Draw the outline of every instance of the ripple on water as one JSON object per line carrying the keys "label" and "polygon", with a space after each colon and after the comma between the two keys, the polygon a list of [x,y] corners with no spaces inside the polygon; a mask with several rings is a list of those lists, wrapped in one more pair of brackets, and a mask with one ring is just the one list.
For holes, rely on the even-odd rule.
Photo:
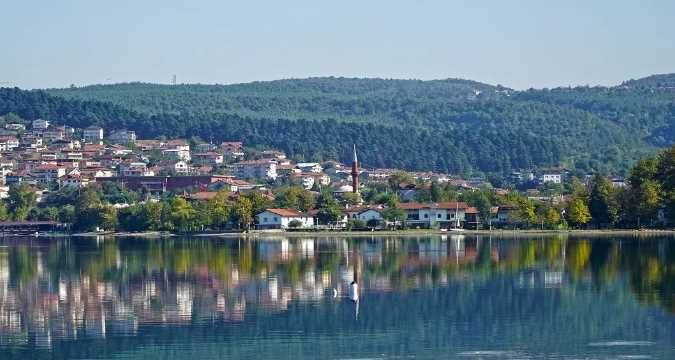
{"label": "ripple on water", "polygon": [[466,351],[457,353],[457,356],[466,357],[474,357],[478,356],[483,357],[514,357],[522,355],[517,352],[513,351],[488,350],[479,350],[477,351]]}
{"label": "ripple on water", "polygon": [[588,346],[601,347],[627,346],[649,346],[654,345],[654,342],[648,341],[634,341],[614,340],[616,341],[595,342],[589,343]]}

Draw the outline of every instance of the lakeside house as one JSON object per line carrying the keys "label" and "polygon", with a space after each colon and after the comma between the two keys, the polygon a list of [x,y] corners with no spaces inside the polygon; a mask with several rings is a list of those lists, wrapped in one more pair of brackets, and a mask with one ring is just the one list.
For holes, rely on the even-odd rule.
{"label": "lakeside house", "polygon": [[310,228],[314,226],[314,219],[311,215],[303,213],[295,209],[277,208],[270,208],[272,209],[267,209],[256,216],[257,229],[288,229],[292,227],[291,222],[297,222],[301,225],[297,228]]}
{"label": "lakeside house", "polygon": [[407,227],[432,228],[436,227],[445,228],[463,227],[466,220],[466,212],[469,207],[467,203],[463,202],[422,203],[411,202],[400,204],[400,208],[406,213],[405,222]]}

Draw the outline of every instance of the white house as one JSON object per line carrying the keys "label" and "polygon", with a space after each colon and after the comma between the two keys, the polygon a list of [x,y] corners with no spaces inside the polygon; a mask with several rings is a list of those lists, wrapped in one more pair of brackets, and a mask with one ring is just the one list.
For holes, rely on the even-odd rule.
{"label": "white house", "polygon": [[562,182],[562,178],[561,174],[543,174],[542,177],[542,183],[548,183],[550,182],[555,184],[559,184]]}
{"label": "white house", "polygon": [[32,128],[36,130],[45,130],[49,128],[50,122],[47,120],[39,119],[37,119],[32,121]]}
{"label": "white house", "polygon": [[277,178],[277,163],[266,160],[253,160],[251,161],[245,161],[237,163],[233,165],[234,173],[237,177],[245,179],[258,178],[262,179],[267,178],[274,180]]}
{"label": "white house", "polygon": [[0,136],[0,151],[10,151],[18,147],[19,146],[19,142],[17,138],[13,136]]}
{"label": "white house", "polygon": [[109,136],[110,141],[117,144],[132,144],[136,142],[137,138],[135,131],[123,130],[118,130],[114,132]]}
{"label": "white house", "polygon": [[462,202],[446,202],[442,203],[404,203],[400,204],[400,208],[406,213],[405,223],[409,226],[418,226],[424,228],[437,226],[443,228],[463,227],[466,220],[466,211],[469,204]]}
{"label": "white house", "polygon": [[302,213],[294,209],[275,208],[271,209],[268,209],[257,215],[256,214],[257,226],[258,229],[289,229],[291,222],[296,221],[300,223],[299,228],[308,228],[314,226],[314,220],[312,216],[307,214]]}
{"label": "white house", "polygon": [[102,144],[103,136],[103,128],[96,126],[92,126],[85,128],[83,131],[83,138],[86,144],[87,143],[98,144]]}
{"label": "white house", "polygon": [[295,166],[302,171],[300,172],[309,173],[322,173],[323,171],[323,167],[318,163],[299,163]]}

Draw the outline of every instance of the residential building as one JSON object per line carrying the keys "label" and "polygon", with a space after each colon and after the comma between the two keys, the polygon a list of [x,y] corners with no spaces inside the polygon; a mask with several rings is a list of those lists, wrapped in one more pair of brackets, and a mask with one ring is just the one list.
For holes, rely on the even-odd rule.
{"label": "residential building", "polygon": [[39,183],[44,184],[49,184],[53,183],[57,181],[62,177],[66,175],[66,169],[67,168],[52,164],[43,164],[31,170],[31,174],[34,179]]}
{"label": "residential building", "polygon": [[301,172],[306,173],[322,173],[323,171],[323,167],[318,163],[298,163],[296,166]]}
{"label": "residential building", "polygon": [[0,151],[11,151],[18,147],[19,145],[19,140],[14,136],[0,136]]}
{"label": "residential building", "polygon": [[112,143],[119,144],[134,144],[137,139],[136,133],[134,131],[126,130],[118,130],[110,133],[109,139]]}
{"label": "residential building", "polygon": [[562,175],[560,174],[553,173],[549,173],[547,174],[543,174],[541,179],[542,183],[551,183],[558,184],[562,183]]}
{"label": "residential building", "polygon": [[140,162],[131,162],[129,163],[123,163],[119,165],[119,175],[123,177],[138,176],[153,176],[156,174],[147,168],[147,164]]}
{"label": "residential building", "polygon": [[238,178],[249,179],[255,178],[262,179],[270,179],[275,180],[277,177],[276,167],[277,163],[269,160],[251,160],[249,161],[245,161],[233,164],[234,173]]}
{"label": "residential building", "polygon": [[35,130],[45,130],[49,128],[50,124],[51,123],[47,120],[41,119],[37,119],[32,121],[32,129]]}
{"label": "residential building", "polygon": [[83,138],[85,143],[92,144],[102,144],[104,132],[103,128],[96,126],[91,126],[83,129]]}
{"label": "residential building", "polygon": [[291,228],[292,222],[296,222],[299,224],[298,228],[309,228],[314,226],[314,218],[310,215],[302,213],[295,209],[281,209],[275,208],[273,209],[268,209],[257,215],[256,216],[256,228],[261,229],[287,229]]}
{"label": "residential building", "polygon": [[406,213],[405,224],[409,227],[432,228],[430,227],[451,228],[463,227],[466,217],[466,211],[469,206],[463,202],[445,202],[443,203],[404,203],[400,204],[400,208]]}

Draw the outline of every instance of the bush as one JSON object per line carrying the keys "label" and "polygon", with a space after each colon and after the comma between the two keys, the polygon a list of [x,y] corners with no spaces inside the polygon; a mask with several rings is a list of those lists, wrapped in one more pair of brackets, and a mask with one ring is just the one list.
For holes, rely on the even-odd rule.
{"label": "bush", "polygon": [[303,223],[299,220],[295,219],[297,220],[294,220],[290,221],[288,226],[291,228],[296,229],[302,227]]}

